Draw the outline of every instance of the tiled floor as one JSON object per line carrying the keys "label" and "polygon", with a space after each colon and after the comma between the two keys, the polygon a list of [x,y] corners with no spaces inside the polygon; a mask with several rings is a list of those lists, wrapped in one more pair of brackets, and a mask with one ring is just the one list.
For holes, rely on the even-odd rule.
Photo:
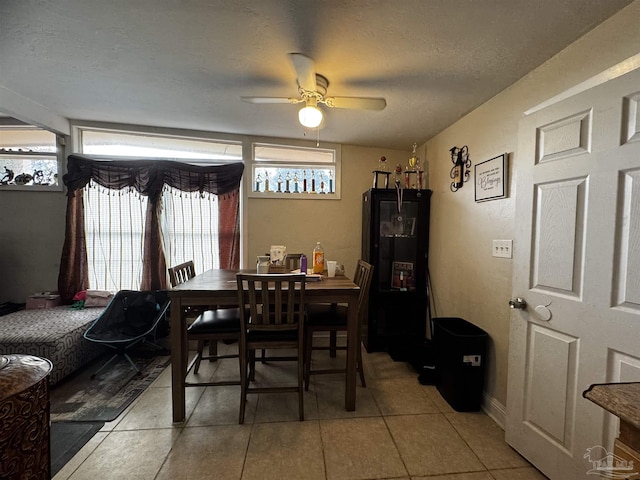
{"label": "tiled floor", "polygon": [[[546,479],[504,442],[504,432],[484,413],[456,413],[442,398],[435,387],[419,385],[416,374],[405,363],[393,362],[386,353],[364,354],[367,388],[358,387],[356,412],[344,411],[344,381],[342,375],[325,375],[313,377],[310,391],[305,394],[305,422],[297,421],[297,394],[249,395],[245,424],[238,425],[239,387],[196,387],[187,389],[187,421],[183,424],[171,424],[170,368],[118,419],[108,424],[55,476],[54,480],[156,479],[329,480],[367,479],[462,480],[539,480]],[[257,381],[285,381],[292,376],[295,367],[278,362],[258,366]],[[237,361],[223,360],[216,363],[204,362],[200,373],[201,378],[237,376]],[[329,364],[344,359],[330,360],[326,351],[314,352],[314,362]]]}

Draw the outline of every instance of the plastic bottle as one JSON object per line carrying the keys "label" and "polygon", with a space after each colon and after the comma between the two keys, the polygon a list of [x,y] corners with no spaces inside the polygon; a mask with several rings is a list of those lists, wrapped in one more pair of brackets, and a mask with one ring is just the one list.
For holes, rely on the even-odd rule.
{"label": "plastic bottle", "polygon": [[317,243],[313,251],[313,274],[322,274],[324,267],[324,251],[319,241]]}
{"label": "plastic bottle", "polygon": [[308,269],[307,258],[305,254],[301,254],[300,261],[300,272],[306,274]]}

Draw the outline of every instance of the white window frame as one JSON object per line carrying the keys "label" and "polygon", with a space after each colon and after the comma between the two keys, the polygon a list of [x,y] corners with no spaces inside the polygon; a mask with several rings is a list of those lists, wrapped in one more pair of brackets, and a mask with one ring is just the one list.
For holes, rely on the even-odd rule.
{"label": "white window frame", "polygon": [[[289,142],[283,142],[272,139],[258,139],[250,143],[251,154],[249,158],[247,171],[250,175],[250,183],[247,179],[247,196],[251,198],[282,199],[317,200],[340,200],[341,196],[341,146],[337,144],[323,144],[318,148],[307,143]],[[309,170],[318,169],[323,167],[328,167],[334,171],[334,192],[325,194],[307,192],[289,193],[273,191],[256,191],[256,185],[257,175],[263,173],[265,168],[289,168],[299,170],[304,169]],[[293,155],[288,158],[269,160],[256,160],[256,150],[262,147],[272,147],[290,151]],[[319,151],[332,155],[333,161],[316,162],[306,154]],[[320,187],[316,184],[316,190],[320,192]],[[293,191],[293,186],[289,189]]]}
{"label": "white window frame", "polygon": [[195,155],[191,157],[178,157],[150,155],[133,155],[129,156],[115,155],[98,155],[84,152],[82,134],[86,131],[93,131],[136,136],[148,136],[180,141],[185,140],[240,146],[242,152],[244,148],[241,139],[215,136],[208,132],[182,131],[125,125],[110,125],[91,122],[87,122],[72,126],[73,142],[72,148],[75,153],[89,155],[93,158],[103,158],[107,160],[158,159],[180,162],[196,165],[215,165],[239,162],[243,161],[242,158],[231,158],[227,159],[215,158],[207,158],[202,155]]}

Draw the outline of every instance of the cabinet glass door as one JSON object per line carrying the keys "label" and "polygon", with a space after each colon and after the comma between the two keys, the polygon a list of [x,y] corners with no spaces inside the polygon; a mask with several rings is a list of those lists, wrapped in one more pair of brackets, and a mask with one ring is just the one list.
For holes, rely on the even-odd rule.
{"label": "cabinet glass door", "polygon": [[403,202],[399,211],[397,201],[380,201],[379,228],[379,243],[377,264],[379,269],[378,280],[378,291],[411,291],[415,289],[416,281],[417,235],[418,202]]}

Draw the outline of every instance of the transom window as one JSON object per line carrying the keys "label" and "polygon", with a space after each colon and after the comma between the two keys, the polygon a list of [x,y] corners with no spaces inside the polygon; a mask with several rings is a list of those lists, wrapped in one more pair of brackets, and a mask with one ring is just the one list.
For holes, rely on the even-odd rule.
{"label": "transom window", "polygon": [[252,181],[249,196],[254,197],[273,198],[340,199],[340,148],[320,148],[276,145],[261,143],[252,143]]}
{"label": "transom window", "polygon": [[88,155],[93,155],[128,158],[151,158],[169,160],[178,160],[193,164],[215,164],[242,161],[242,146],[241,142],[224,141],[164,135],[159,135],[111,130],[104,130],[85,128],[80,128],[81,153]]}

